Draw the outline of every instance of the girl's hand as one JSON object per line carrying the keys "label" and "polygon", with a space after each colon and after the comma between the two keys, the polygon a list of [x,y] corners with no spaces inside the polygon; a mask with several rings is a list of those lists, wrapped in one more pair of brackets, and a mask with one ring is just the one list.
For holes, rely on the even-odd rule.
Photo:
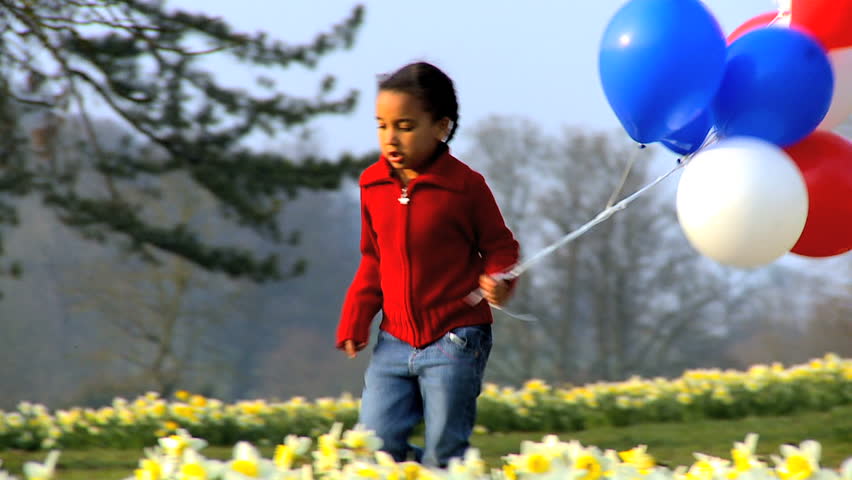
{"label": "girl's hand", "polygon": [[361,342],[357,343],[352,340],[346,340],[343,345],[343,349],[349,358],[355,358],[358,352],[366,347],[367,343],[365,342]]}
{"label": "girl's hand", "polygon": [[490,303],[499,306],[503,304],[508,299],[509,293],[509,287],[508,283],[502,280],[497,280],[486,274],[482,274],[479,278],[479,285],[485,299]]}

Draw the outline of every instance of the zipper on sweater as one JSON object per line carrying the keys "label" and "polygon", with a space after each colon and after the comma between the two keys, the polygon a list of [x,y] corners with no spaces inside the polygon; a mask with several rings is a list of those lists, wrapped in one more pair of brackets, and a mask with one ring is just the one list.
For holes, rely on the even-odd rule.
{"label": "zipper on sweater", "polygon": [[405,185],[401,190],[401,195],[398,200],[402,207],[402,213],[403,217],[402,226],[402,245],[403,263],[405,267],[406,280],[404,292],[405,307],[410,327],[412,331],[415,344],[419,342],[419,333],[417,330],[417,324],[412,306],[412,285],[413,281],[409,248],[409,227],[410,209],[406,208],[410,201],[409,190]]}

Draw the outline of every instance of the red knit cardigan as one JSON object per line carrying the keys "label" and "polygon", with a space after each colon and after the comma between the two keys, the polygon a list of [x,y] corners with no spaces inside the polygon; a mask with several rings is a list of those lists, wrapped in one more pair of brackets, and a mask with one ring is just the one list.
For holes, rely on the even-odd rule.
{"label": "red knit cardigan", "polygon": [[464,298],[478,287],[478,276],[484,272],[490,274],[508,271],[519,259],[519,245],[505,223],[492,194],[483,177],[447,152],[441,154],[404,188],[386,159],[382,157],[362,173],[360,180],[362,222],[360,248],[362,256],[360,264],[346,295],[337,331],[336,348],[342,348],[344,341],[367,342],[372,318],[381,310],[383,314],[380,328],[416,347],[426,346],[456,327],[493,322],[489,305],[484,301],[472,306]]}

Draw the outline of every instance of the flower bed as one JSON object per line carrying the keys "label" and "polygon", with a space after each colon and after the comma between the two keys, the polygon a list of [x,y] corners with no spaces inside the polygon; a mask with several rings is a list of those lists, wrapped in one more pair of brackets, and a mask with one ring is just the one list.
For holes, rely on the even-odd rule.
{"label": "flower bed", "polygon": [[[852,360],[830,355],[785,369],[781,364],[752,366],[748,371],[690,370],[677,379],[652,379],[632,378],[625,381],[558,388],[533,379],[520,388],[502,387],[487,383],[479,400],[477,431],[516,431],[565,432],[606,425],[620,426],[644,422],[687,421],[708,418],[735,418],[751,415],[781,415],[804,411],[824,410],[839,405],[852,404]],[[179,391],[174,399],[165,399],[153,392],[132,400],[116,398],[111,405],[100,408],[73,408],[51,412],[42,405],[23,402],[12,412],[0,412],[0,449],[78,448],[99,445],[121,448],[151,446],[158,439],[182,429],[215,445],[233,445],[239,441],[274,442],[285,434],[316,437],[339,421],[346,428],[352,428],[357,420],[358,400],[350,395],[311,401],[298,397],[282,402],[248,400],[227,404],[218,400]]]}
{"label": "flower bed", "polygon": [[[504,455],[502,468],[488,469],[475,448],[469,449],[464,458],[452,460],[446,469],[429,469],[413,462],[396,462],[386,453],[378,451],[382,442],[370,432],[357,427],[344,432],[341,423],[336,423],[329,432],[318,437],[315,449],[311,438],[288,435],[276,448],[272,459],[263,458],[256,447],[248,442],[237,442],[231,459],[225,461],[208,459],[201,452],[207,442],[182,430],[160,439],[156,447],[147,449],[132,477],[126,480],[279,480],[342,479],[433,480],[508,480],[531,479],[622,480],[852,480],[852,456],[836,471],[820,467],[820,444],[814,441],[806,441],[797,446],[781,445],[779,453],[766,462],[756,455],[757,434],[749,434],[744,441],[734,443],[730,460],[696,453],[693,465],[672,468],[657,465],[653,456],[642,445],[620,452],[582,445],[576,441],[564,442],[554,435],[546,435],[541,442],[522,442],[519,454]],[[44,463],[29,462],[24,465],[25,479],[53,480],[59,451],[52,451]],[[0,480],[13,478],[0,470]]]}

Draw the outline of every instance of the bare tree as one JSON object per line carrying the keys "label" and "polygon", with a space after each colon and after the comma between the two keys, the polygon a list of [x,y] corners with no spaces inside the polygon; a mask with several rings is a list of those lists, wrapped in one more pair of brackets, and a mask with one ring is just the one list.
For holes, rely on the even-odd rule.
{"label": "bare tree", "polygon": [[[111,342],[97,351],[100,356],[114,362],[114,372],[122,374],[124,388],[153,389],[167,395],[179,388],[203,388],[206,379],[218,378],[218,383],[227,385],[234,353],[228,345],[218,341],[212,331],[226,322],[242,319],[237,300],[244,287],[240,282],[206,271],[179,257],[159,252],[147,262],[140,262],[118,252],[101,260],[81,265],[67,274],[62,287],[74,311],[99,325]],[[212,201],[179,174],[162,180],[161,200],[142,213],[161,223],[190,224],[211,238],[217,231]],[[116,378],[107,378],[106,382],[115,382]]]}
{"label": "bare tree", "polygon": [[[474,140],[473,148],[464,155],[465,160],[485,176],[497,200],[508,226],[519,240],[524,251],[530,251],[538,237],[536,231],[536,178],[544,172],[543,167],[553,155],[552,141],[543,135],[540,128],[529,120],[515,117],[493,116],[483,121],[474,127],[471,134]],[[495,310],[495,343],[488,374],[492,380],[504,382],[518,382],[537,375],[537,364],[540,360],[537,350],[538,340],[536,331],[527,323],[521,322]],[[510,310],[533,314],[541,312],[542,306],[536,294],[534,272],[530,272],[519,281],[510,304]]]}
{"label": "bare tree", "polygon": [[[672,195],[654,191],[539,264],[522,278],[512,309],[538,316],[537,325],[498,317],[495,329],[508,342],[495,344],[491,376],[498,380],[517,383],[535,375],[558,383],[621,378],[633,374],[671,374],[697,364],[718,347],[737,316],[729,313],[746,300],[760,274],[736,273],[705,260],[688,245],[677,224]],[[623,135],[566,130],[561,138],[547,137],[533,122],[509,118],[491,118],[475,130],[475,147],[468,156],[484,163],[480,169],[485,174],[506,217],[522,241],[526,253],[581,226],[614,201],[613,192],[631,193],[651,180],[652,153],[643,153]],[[626,177],[625,170],[632,157],[639,155]]]}
{"label": "bare tree", "polygon": [[[787,364],[798,363],[830,353],[846,356],[852,355],[852,344],[849,340],[852,336],[852,283],[849,279],[852,272],[852,258],[847,255],[830,259],[804,260],[802,266],[777,268],[775,274],[777,280],[772,288],[765,288],[757,295],[754,304],[765,315],[753,315],[737,333],[738,341],[731,343],[731,354],[738,368],[758,363],[781,362]],[[812,266],[825,268],[808,268]]]}

